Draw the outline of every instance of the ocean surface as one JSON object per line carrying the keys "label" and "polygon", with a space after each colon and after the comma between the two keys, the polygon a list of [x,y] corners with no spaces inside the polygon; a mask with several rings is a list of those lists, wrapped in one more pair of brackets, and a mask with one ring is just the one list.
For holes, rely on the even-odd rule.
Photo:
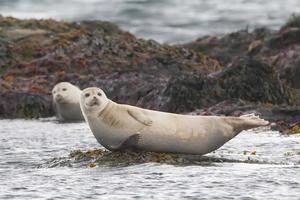
{"label": "ocean surface", "polygon": [[[133,164],[126,166],[108,166],[99,164],[91,169],[86,162],[76,162],[68,156],[74,150],[86,151],[92,149],[101,148],[90,131],[86,123],[59,123],[53,118],[36,120],[0,120],[0,199],[28,200],[37,199],[161,199],[243,199],[247,200],[258,199],[300,200],[300,135],[282,136],[277,132],[266,129],[260,129],[243,132],[216,151],[206,156],[223,161],[183,165],[154,163]],[[181,43],[193,40],[206,34],[221,34],[247,28],[252,29],[256,27],[266,26],[272,29],[278,29],[294,13],[300,13],[300,0],[275,0],[271,1],[259,0],[190,0],[186,1],[174,0],[24,0],[0,0],[0,14],[4,16],[12,16],[20,18],[52,18],[60,20],[74,21],[91,19],[106,20],[116,23],[123,29],[131,32],[139,37],[167,43]],[[53,165],[52,160],[58,160],[70,165]]]}
{"label": "ocean surface", "polygon": [[114,22],[124,29],[133,33],[138,37],[155,39],[160,42],[173,43],[181,43],[193,40],[201,36],[209,34],[218,34],[232,32],[238,30],[247,28],[251,29],[264,26],[268,27],[272,29],[277,29],[285,23],[292,14],[300,14],[300,0],[274,0],[270,1],[262,0],[189,0],[185,1],[179,0],[0,0],[0,14],[7,16],[12,16],[20,18],[51,18],[63,20],[73,20],[96,19]]}
{"label": "ocean surface", "polygon": [[[216,151],[207,155],[208,157],[227,159],[223,162],[214,162],[185,165],[150,163],[136,164],[125,166],[102,166],[100,162],[97,167],[89,168],[86,162],[79,163],[69,160],[68,156],[72,150],[80,150],[84,151],[101,147],[95,140],[86,123],[59,123],[52,118],[36,120],[0,120],[0,199],[18,199],[22,200],[43,199],[164,199],[262,199],[299,200],[300,194],[300,135],[288,136],[283,136],[276,132],[265,129],[261,129],[243,132]],[[69,166],[51,165],[52,159],[60,159],[69,162]]]}

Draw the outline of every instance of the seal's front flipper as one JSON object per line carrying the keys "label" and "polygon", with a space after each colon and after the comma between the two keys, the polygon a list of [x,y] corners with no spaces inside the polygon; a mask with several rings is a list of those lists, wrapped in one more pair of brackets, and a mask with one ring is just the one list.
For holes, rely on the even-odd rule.
{"label": "seal's front flipper", "polygon": [[110,146],[110,149],[113,150],[119,150],[132,149],[136,149],[137,147],[137,145],[140,139],[140,134],[134,134],[129,137],[123,142],[118,145],[114,146]]}
{"label": "seal's front flipper", "polygon": [[132,109],[128,109],[127,111],[129,115],[139,122],[147,126],[148,126],[152,125],[153,121],[141,111]]}

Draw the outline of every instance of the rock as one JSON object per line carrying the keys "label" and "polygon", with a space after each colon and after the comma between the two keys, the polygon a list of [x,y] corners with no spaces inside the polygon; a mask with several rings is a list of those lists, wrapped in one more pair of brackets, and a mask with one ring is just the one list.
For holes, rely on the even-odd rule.
{"label": "rock", "polygon": [[187,114],[194,115],[216,115],[235,116],[237,117],[246,114],[254,113],[262,118],[271,122],[271,129],[274,130],[279,131],[284,134],[295,134],[299,133],[300,121],[300,106],[286,106],[264,103],[256,104],[258,103],[249,102],[238,99],[232,99],[230,100],[226,100],[211,106],[202,109],[198,109]]}
{"label": "rock", "polygon": [[[285,56],[278,53],[285,51],[298,40],[292,39],[282,48],[271,51],[268,45],[272,44],[277,46],[275,37],[282,36],[265,29],[258,29],[252,32],[242,31],[218,37],[206,37],[188,45],[174,45],[160,44],[152,40],[137,39],[131,34],[120,29],[112,23],[99,21],[86,21],[73,23],[50,20],[21,20],[9,17],[0,17],[0,64],[2,63],[0,75],[0,109],[0,118],[53,116],[51,92],[53,86],[59,82],[68,81],[82,89],[91,86],[102,87],[112,100],[145,108],[178,113],[186,113],[194,110],[206,108],[228,100],[239,99],[251,104],[292,104],[295,94],[291,95],[285,84],[294,85],[298,84],[296,76],[288,81],[288,68],[293,64],[286,65]],[[281,68],[285,68],[287,75],[282,72]],[[288,27],[288,31],[298,27]],[[291,70],[298,74],[297,68]],[[277,62],[274,56],[278,56]]]}
{"label": "rock", "polygon": [[300,79],[299,81],[300,73],[300,45],[296,46],[294,46],[276,54],[272,59],[271,63],[275,66],[277,70],[280,74],[280,78],[286,82],[289,86],[296,89],[300,89]]}
{"label": "rock", "polygon": [[300,43],[300,27],[298,28],[297,28],[291,27],[293,28],[289,28],[283,29],[279,32],[273,36],[268,40],[266,45],[271,49],[276,49],[276,50],[280,49],[285,48],[291,45],[298,44]]}
{"label": "rock", "polygon": [[288,90],[278,77],[278,75],[272,67],[265,63],[251,57],[244,57],[236,60],[224,70],[221,73],[219,80],[220,86],[224,89],[225,95],[228,99],[235,98],[245,100],[252,102],[259,102],[275,104],[291,104],[293,101],[292,97]]}
{"label": "rock", "polygon": [[[176,96],[167,92],[175,77],[180,76],[188,78],[207,74],[222,69],[217,61],[206,56],[184,48],[167,45],[162,45],[154,41],[135,38],[132,34],[123,31],[113,24],[99,21],[85,21],[78,23],[59,22],[52,20],[20,20],[8,17],[0,17],[0,26],[3,31],[11,34],[3,34],[4,40],[9,42],[9,66],[0,78],[1,87],[5,93],[35,93],[45,95],[50,100],[50,91],[55,84],[62,81],[68,81],[82,88],[90,86],[97,86],[102,88],[107,92],[109,97],[116,101],[153,109],[165,109],[172,112],[189,111],[195,108],[195,98],[189,102],[184,102],[173,100]],[[44,101],[49,103],[45,108],[50,108],[43,113],[50,114],[51,101]],[[11,112],[6,109],[0,117],[9,116]],[[193,86],[185,85],[188,91],[194,91]],[[14,98],[11,104],[19,105]]]}
{"label": "rock", "polygon": [[211,57],[216,59],[224,66],[228,65],[231,62],[238,57],[247,55],[250,52],[256,51],[261,48],[261,44],[272,34],[272,31],[264,28],[260,28],[250,32],[247,30],[243,30],[232,33],[226,35],[214,36],[208,36],[200,38],[195,41],[183,45],[184,47],[193,49],[193,50],[204,53]]}
{"label": "rock", "polygon": [[6,68],[6,63],[7,65],[9,58],[8,60],[9,55],[8,48],[8,44],[1,36],[1,28],[0,31],[0,75],[3,74]]}
{"label": "rock", "polygon": [[300,106],[300,84],[299,80],[300,74],[300,50],[300,16],[293,15],[287,23],[278,31],[272,31],[262,28],[253,30],[253,31],[244,30],[229,34],[218,36],[209,36],[197,39],[196,41],[183,45],[184,47],[192,49],[201,53],[205,53],[209,56],[218,60],[225,68],[231,65],[239,57],[248,56],[266,63],[276,70],[279,75],[279,79],[282,81],[283,85],[287,85],[294,100],[293,103]]}
{"label": "rock", "polygon": [[300,15],[296,15],[295,14],[291,15],[291,16],[285,25],[283,25],[281,29],[285,29],[291,27],[296,27],[300,28]]}
{"label": "rock", "polygon": [[[230,162],[239,163],[264,163],[266,162],[253,159],[249,159],[249,156],[245,157],[243,155],[241,159],[228,159],[220,157],[210,156],[188,155],[182,154],[160,153],[153,152],[135,151],[117,151],[113,152],[102,149],[95,149],[84,151],[78,150],[72,151],[68,157],[64,157],[54,158],[43,164],[38,167],[47,167],[49,168],[66,166],[71,167],[84,167],[91,168],[105,166],[128,166],[146,163],[161,163],[175,165],[179,166],[188,165],[213,165],[216,163]],[[255,155],[252,151],[249,155]]]}
{"label": "rock", "polygon": [[25,93],[8,92],[4,93],[0,93],[0,116],[4,118],[37,118],[50,116],[54,115],[54,113],[51,106],[51,102],[48,96],[42,95],[43,94]]}

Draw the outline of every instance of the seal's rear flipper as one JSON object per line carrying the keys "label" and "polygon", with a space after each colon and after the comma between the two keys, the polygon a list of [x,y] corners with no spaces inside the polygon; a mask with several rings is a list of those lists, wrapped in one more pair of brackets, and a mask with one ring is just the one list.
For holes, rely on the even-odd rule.
{"label": "seal's rear flipper", "polygon": [[260,118],[254,114],[252,113],[253,114],[249,114],[243,115],[239,117],[226,117],[224,118],[227,123],[233,128],[233,133],[234,131],[235,135],[244,130],[255,128],[262,126],[266,126],[269,125],[269,122],[265,120]]}
{"label": "seal's rear flipper", "polygon": [[258,127],[259,126],[265,126],[269,125],[269,121],[263,119],[253,113],[249,114],[242,115],[239,117],[246,120],[244,121],[246,121],[251,125]]}
{"label": "seal's rear flipper", "polygon": [[109,146],[110,150],[114,151],[115,150],[121,150],[132,149],[136,149],[141,136],[139,135],[141,134],[134,134],[129,137],[123,142],[118,145],[114,146]]}

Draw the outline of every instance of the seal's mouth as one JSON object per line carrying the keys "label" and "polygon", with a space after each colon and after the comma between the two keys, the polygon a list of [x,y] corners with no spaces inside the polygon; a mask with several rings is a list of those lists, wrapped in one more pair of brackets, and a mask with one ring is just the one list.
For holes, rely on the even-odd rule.
{"label": "seal's mouth", "polygon": [[64,98],[61,96],[57,96],[56,95],[55,100],[57,103],[61,103],[61,104],[65,102]]}
{"label": "seal's mouth", "polygon": [[85,104],[87,104],[87,106],[91,107],[95,106],[99,106],[100,104],[98,100],[99,99],[93,99]]}

